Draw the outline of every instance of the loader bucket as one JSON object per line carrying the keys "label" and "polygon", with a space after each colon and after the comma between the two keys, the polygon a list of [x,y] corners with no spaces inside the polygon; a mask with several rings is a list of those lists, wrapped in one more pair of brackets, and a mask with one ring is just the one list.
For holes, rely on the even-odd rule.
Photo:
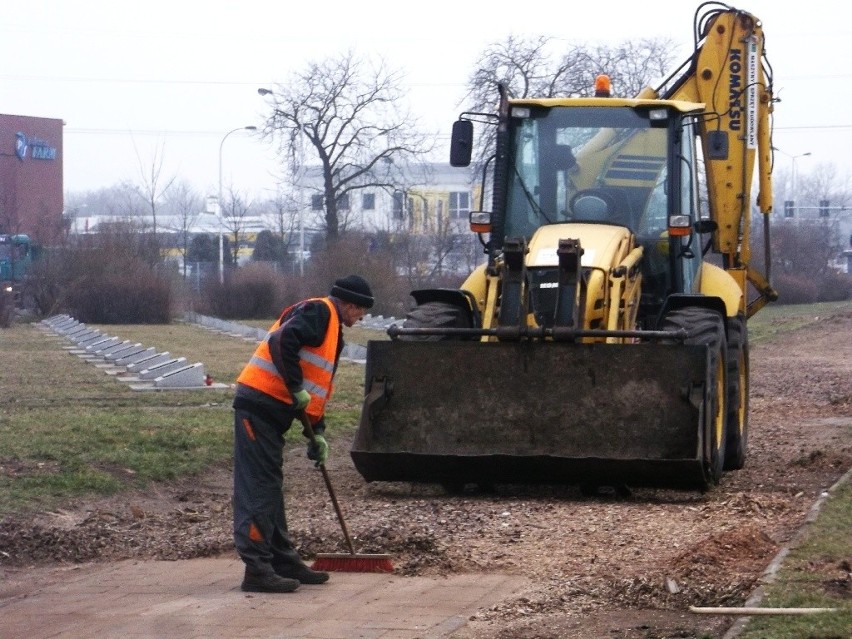
{"label": "loader bucket", "polygon": [[366,393],[360,424],[350,454],[364,480],[426,482],[447,485],[515,483],[586,483],[697,488],[708,487],[703,456],[703,402],[707,365],[707,347],[672,344],[587,344],[560,342],[370,341],[367,354]]}

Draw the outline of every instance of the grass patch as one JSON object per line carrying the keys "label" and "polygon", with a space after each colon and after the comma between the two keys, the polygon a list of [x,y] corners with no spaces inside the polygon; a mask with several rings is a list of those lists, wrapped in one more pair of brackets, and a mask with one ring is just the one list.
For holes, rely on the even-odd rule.
{"label": "grass patch", "polygon": [[[232,456],[232,388],[198,391],[134,391],[100,369],[67,352],[73,343],[31,325],[19,324],[0,332],[0,357],[5,364],[0,371],[0,515],[53,508],[75,497],[110,494],[152,482],[190,476],[215,466],[230,464]],[[178,324],[165,326],[145,325],[92,326],[107,334],[188,359],[189,364],[200,360],[216,382],[232,383],[252,353],[254,344],[192,325]],[[363,365],[341,361],[327,413],[328,436],[333,446],[335,433],[352,433],[357,427],[363,393]],[[300,428],[294,426],[287,434],[288,442],[296,445],[304,443]]]}
{"label": "grass patch", "polygon": [[[835,490],[825,504],[817,520],[809,527],[806,537],[786,558],[774,581],[765,588],[766,594],[761,605],[765,607],[797,607],[838,608],[838,612],[801,616],[756,616],[751,618],[740,638],[745,639],[843,639],[849,637],[852,626],[852,595],[849,574],[852,562],[850,539],[850,514],[852,510],[852,487],[848,483]],[[801,305],[769,305],[749,320],[749,338],[751,343],[772,341],[787,332],[801,329],[839,314],[848,313],[852,307],[852,301]]]}
{"label": "grass patch", "polygon": [[805,539],[787,555],[773,583],[766,586],[766,595],[762,603],[762,607],[800,607],[837,608],[838,612],[799,616],[758,616],[751,618],[740,639],[841,639],[849,637],[852,626],[852,595],[849,576],[852,560],[850,541],[850,514],[852,510],[852,486],[848,482],[834,491],[824,505],[818,518],[808,529]]}
{"label": "grass patch", "polygon": [[749,341],[753,344],[759,342],[769,341],[787,332],[803,328],[832,316],[852,310],[852,301],[830,302],[796,305],[781,305],[769,304],[748,321]]}

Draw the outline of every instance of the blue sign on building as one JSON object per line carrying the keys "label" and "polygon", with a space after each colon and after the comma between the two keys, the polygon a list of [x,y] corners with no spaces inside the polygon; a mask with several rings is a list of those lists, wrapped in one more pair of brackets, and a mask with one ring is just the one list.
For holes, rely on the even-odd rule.
{"label": "blue sign on building", "polygon": [[19,160],[23,161],[27,155],[27,151],[31,149],[30,156],[32,159],[45,160],[55,160],[57,155],[57,149],[45,140],[36,137],[29,140],[24,132],[20,131],[16,133],[16,143],[15,152]]}

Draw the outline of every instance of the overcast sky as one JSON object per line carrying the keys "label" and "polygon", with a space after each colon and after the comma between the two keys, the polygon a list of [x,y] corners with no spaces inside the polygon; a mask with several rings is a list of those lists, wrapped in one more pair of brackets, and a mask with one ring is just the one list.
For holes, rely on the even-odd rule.
{"label": "overcast sky", "polygon": [[[163,155],[163,174],[188,179],[203,195],[217,193],[221,142],[227,132],[246,125],[262,126],[267,110],[256,88],[283,82],[293,70],[351,49],[363,55],[380,55],[402,74],[411,99],[410,108],[427,128],[448,136],[475,60],[488,44],[514,36],[546,36],[572,43],[617,44],[628,39],[667,37],[679,42],[678,61],[691,53],[694,15],[700,3],[681,0],[569,2],[565,0],[519,4],[432,0],[422,3],[371,1],[163,0],[127,1],[117,0],[1,0],[3,20],[0,24],[0,113],[63,119],[64,123],[64,175],[66,192],[99,189],[127,180],[140,183],[140,166],[150,171],[155,154]],[[852,72],[848,67],[852,9],[843,3],[813,0],[794,9],[778,0],[752,0],[736,5],[763,20],[769,58],[774,70],[775,95],[783,101],[776,108],[774,144],[784,152],[777,157],[778,168],[789,172],[793,156],[812,153],[795,161],[800,176],[832,163],[843,173],[852,173]],[[231,134],[222,147],[223,183],[258,200],[274,194],[277,162],[272,148],[246,131]]]}

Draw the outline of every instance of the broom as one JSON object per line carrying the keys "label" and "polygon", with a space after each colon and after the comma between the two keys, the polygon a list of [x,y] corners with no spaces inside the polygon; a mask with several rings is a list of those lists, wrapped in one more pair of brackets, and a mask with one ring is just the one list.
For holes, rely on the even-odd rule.
{"label": "broom", "polygon": [[[317,554],[316,558],[312,565],[312,570],[343,572],[393,572],[393,566],[388,554],[356,554],[351,538],[327,471],[323,463],[318,463],[321,472],[332,502],[350,553],[337,553]],[[316,444],[315,434],[308,418],[304,411],[299,411],[299,418],[312,444]]]}

